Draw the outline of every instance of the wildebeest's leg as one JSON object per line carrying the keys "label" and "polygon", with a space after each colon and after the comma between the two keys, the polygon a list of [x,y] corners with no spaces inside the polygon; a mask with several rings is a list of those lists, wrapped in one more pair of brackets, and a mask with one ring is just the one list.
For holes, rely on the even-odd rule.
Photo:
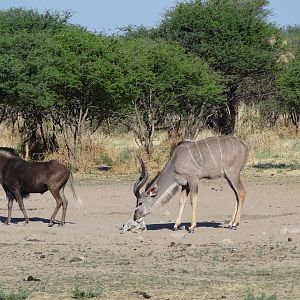
{"label": "wildebeest's leg", "polygon": [[228,226],[231,228],[236,229],[236,226],[238,226],[240,221],[242,206],[243,208],[244,199],[246,194],[245,189],[240,179],[240,175],[234,175],[226,173],[225,177],[228,182],[230,186],[233,190],[235,194],[236,198],[236,207]]}
{"label": "wildebeest's leg", "polygon": [[61,225],[64,225],[65,224],[66,214],[68,203],[68,202],[65,196],[64,191],[64,187],[66,186],[63,186],[59,192],[59,193],[61,197],[63,202],[62,203],[63,209],[62,214]]}
{"label": "wildebeest's leg", "polygon": [[14,192],[14,195],[17,201],[20,208],[23,213],[25,219],[25,223],[27,224],[29,223],[29,219],[26,212],[24,205],[23,198],[21,194],[21,191],[18,189],[17,188]]}
{"label": "wildebeest's leg", "polygon": [[181,223],[182,215],[183,211],[189,191],[188,187],[182,187],[181,194],[180,192],[179,205],[179,209],[178,214],[175,225],[174,226],[174,230],[178,230]]}
{"label": "wildebeest's leg", "polygon": [[9,199],[8,197],[8,216],[6,222],[4,223],[8,225],[9,223],[10,225],[11,219],[12,210],[13,204],[13,199]]}
{"label": "wildebeest's leg", "polygon": [[60,196],[58,191],[52,191],[51,189],[51,192],[56,201],[56,206],[51,217],[48,225],[49,227],[53,226],[55,217],[56,217],[57,213],[62,205],[62,200]]}
{"label": "wildebeest's leg", "polygon": [[51,192],[53,196],[56,200],[57,204],[55,209],[50,219],[48,226],[52,226],[54,222],[55,216],[56,218],[57,213],[61,206],[62,206],[62,217],[60,225],[64,225],[65,223],[66,213],[68,202],[64,194],[64,189],[65,185],[63,185],[60,190],[51,190]]}
{"label": "wildebeest's leg", "polygon": [[190,233],[194,232],[194,230],[197,224],[196,221],[196,210],[198,191],[198,184],[197,180],[191,180],[190,182],[189,180],[190,196],[190,201],[192,209],[192,216],[191,227],[189,227],[189,231]]}
{"label": "wildebeest's leg", "polygon": [[13,202],[15,199],[15,198],[12,192],[4,185],[3,184],[3,188],[6,194],[6,195],[8,202],[8,216],[6,222],[5,220],[5,224],[10,224],[11,220],[11,216],[12,212]]}

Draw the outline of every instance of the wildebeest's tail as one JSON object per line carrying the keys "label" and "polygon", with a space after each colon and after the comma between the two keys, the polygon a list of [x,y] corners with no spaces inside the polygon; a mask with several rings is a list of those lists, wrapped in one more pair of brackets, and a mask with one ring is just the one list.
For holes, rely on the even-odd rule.
{"label": "wildebeest's tail", "polygon": [[72,193],[76,203],[76,207],[79,208],[83,208],[83,204],[81,199],[80,198],[76,193],[74,186],[74,180],[73,175],[71,170],[70,173],[69,181]]}

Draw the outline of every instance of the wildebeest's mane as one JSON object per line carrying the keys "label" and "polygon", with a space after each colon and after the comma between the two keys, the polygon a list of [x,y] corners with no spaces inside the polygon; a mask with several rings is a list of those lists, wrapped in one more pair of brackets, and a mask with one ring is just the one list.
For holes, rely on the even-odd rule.
{"label": "wildebeest's mane", "polygon": [[0,155],[2,154],[8,157],[20,157],[18,151],[16,149],[8,147],[0,147]]}

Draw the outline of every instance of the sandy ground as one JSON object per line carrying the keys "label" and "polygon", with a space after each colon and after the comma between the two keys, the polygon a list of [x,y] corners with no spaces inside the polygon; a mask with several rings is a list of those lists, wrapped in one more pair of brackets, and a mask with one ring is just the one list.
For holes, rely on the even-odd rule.
{"label": "sandy ground", "polygon": [[[13,218],[14,223],[8,226],[0,223],[0,245],[1,257],[0,286],[8,293],[14,291],[25,290],[30,292],[29,299],[72,299],[74,289],[88,293],[98,289],[103,291],[101,298],[108,299],[245,299],[250,292],[259,297],[264,293],[269,296],[275,294],[278,299],[300,299],[300,177],[280,177],[274,176],[267,178],[250,177],[244,178],[247,194],[240,227],[235,231],[223,227],[224,221],[229,219],[234,209],[234,195],[224,179],[199,181],[200,195],[197,210],[198,225],[194,233],[190,234],[186,231],[173,232],[171,229],[176,218],[178,207],[178,194],[164,207],[155,211],[145,218],[148,230],[141,233],[132,233],[120,234],[120,225],[133,215],[135,200],[132,194],[133,181],[97,182],[76,180],[76,189],[84,203],[84,208],[77,210],[68,187],[66,193],[69,199],[67,223],[64,227],[55,226],[48,228],[47,223],[56,203],[49,193],[42,195],[33,194],[29,199],[25,200],[25,206],[31,222],[27,225],[23,225],[23,215],[14,203]],[[4,193],[1,188],[0,197],[0,220],[4,223],[7,213],[7,205]],[[190,222],[191,207],[187,205],[182,219],[186,223]],[[28,276],[31,276],[38,281],[28,280]]]}

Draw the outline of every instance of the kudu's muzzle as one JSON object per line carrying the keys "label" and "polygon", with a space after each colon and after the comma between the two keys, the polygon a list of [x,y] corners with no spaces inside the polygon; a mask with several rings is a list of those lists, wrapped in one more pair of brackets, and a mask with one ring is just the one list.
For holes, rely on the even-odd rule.
{"label": "kudu's muzzle", "polygon": [[142,212],[138,209],[140,208],[136,208],[134,214],[134,219],[133,217],[134,221],[135,221],[139,220],[142,216],[143,218]]}

